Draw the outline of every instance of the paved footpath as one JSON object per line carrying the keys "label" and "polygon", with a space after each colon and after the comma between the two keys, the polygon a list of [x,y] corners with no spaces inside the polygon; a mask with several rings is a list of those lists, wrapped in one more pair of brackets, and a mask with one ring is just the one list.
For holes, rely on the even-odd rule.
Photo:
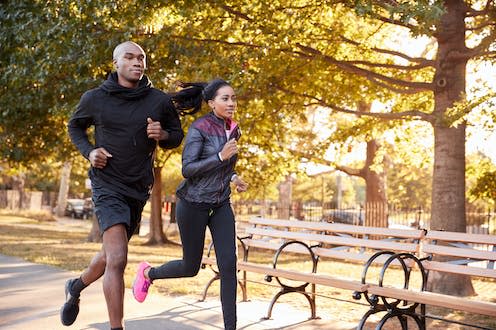
{"label": "paved footpath", "polygon": [[[80,311],[78,318],[72,326],[66,327],[61,325],[59,317],[60,308],[64,301],[64,285],[66,280],[75,276],[76,274],[50,266],[31,263],[18,258],[0,255],[0,329],[17,330],[55,330],[60,329],[105,330],[109,329],[106,307],[100,280],[84,290],[81,296]],[[129,288],[125,291],[125,325],[127,330],[223,330],[222,317],[219,300],[213,300],[198,302],[196,297],[187,296],[177,297],[169,297],[157,294],[150,294],[144,303],[138,303],[134,299]],[[329,319],[308,320],[309,311],[307,307],[297,310],[289,305],[279,304],[274,310],[272,320],[259,320],[260,315],[267,311],[268,301],[238,302],[238,329],[255,330],[281,329],[300,330],[326,329],[343,330],[355,329],[356,325]]]}

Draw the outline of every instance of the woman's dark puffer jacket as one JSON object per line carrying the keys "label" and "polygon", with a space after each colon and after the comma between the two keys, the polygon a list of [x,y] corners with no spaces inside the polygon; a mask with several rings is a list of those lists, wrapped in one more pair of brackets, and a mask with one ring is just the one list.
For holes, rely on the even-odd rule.
{"label": "woman's dark puffer jacket", "polygon": [[229,200],[231,192],[230,186],[230,182],[233,175],[237,157],[236,155],[227,160],[221,161],[218,155],[227,141],[225,126],[227,124],[230,126],[231,130],[229,139],[239,139],[241,134],[239,127],[234,121],[227,122],[210,112],[203,116],[193,122],[188,131],[182,155],[182,173],[185,179],[177,189],[177,197],[193,203],[197,203],[217,205],[222,204]]}

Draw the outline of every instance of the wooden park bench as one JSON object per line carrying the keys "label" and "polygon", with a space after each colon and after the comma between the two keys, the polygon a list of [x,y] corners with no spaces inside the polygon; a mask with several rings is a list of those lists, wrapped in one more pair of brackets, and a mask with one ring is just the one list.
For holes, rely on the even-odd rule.
{"label": "wooden park bench", "polygon": [[[408,329],[408,318],[412,319],[419,329],[426,329],[426,305],[442,307],[496,317],[496,302],[482,301],[426,291],[428,278],[435,272],[481,277],[495,280],[496,236],[411,229],[398,229],[357,226],[333,223],[290,220],[267,219],[255,217],[249,220],[249,224],[238,238],[242,247],[243,258],[238,263],[239,283],[243,293],[243,300],[247,299],[246,285],[249,272],[264,274],[266,281],[271,281],[274,277],[281,287],[272,299],[265,317],[270,319],[273,307],[281,295],[295,292],[302,294],[308,299],[311,310],[311,318],[316,318],[316,284],[353,291],[353,299],[360,299],[364,297],[371,307],[361,319],[358,329],[363,328],[371,315],[379,313],[384,314],[377,327],[379,330],[392,319],[398,318],[403,329]],[[363,269],[360,280],[340,277],[319,271],[317,265],[323,258],[363,264]],[[310,271],[303,271],[283,269],[278,262],[286,254],[307,255],[313,266]],[[250,260],[250,251],[256,250],[273,251],[274,256],[272,264],[257,264]],[[385,277],[391,266],[403,271],[404,277],[400,285],[390,286]],[[370,278],[369,271],[371,264],[381,267],[378,278]],[[204,260],[204,264],[215,265],[215,259],[210,256],[212,247]],[[204,290],[203,299],[205,299],[209,285],[218,278],[218,274],[214,269],[215,275]],[[284,279],[299,281],[303,284],[293,285],[285,284]],[[418,284],[414,285],[411,280],[417,271]]]}
{"label": "wooden park bench", "polygon": [[[375,259],[375,263],[384,262],[391,255],[399,252],[416,254],[419,250],[419,241],[424,234],[423,230],[409,229],[395,229],[372,227],[367,227],[333,223],[291,220],[267,219],[258,217],[254,217],[249,220],[249,224],[238,238],[240,242],[243,257],[238,263],[238,269],[241,273],[238,280],[243,294],[243,301],[247,301],[247,281],[248,273],[253,272],[266,275],[265,279],[268,283],[274,279],[280,286],[280,290],[274,295],[268,308],[266,319],[271,317],[273,306],[281,296],[290,293],[298,293],[304,295],[308,300],[311,311],[311,318],[316,318],[316,285],[321,285],[358,292],[366,292],[369,284],[363,283],[358,279],[343,278],[327,273],[319,272],[318,267],[319,260],[328,259],[365,264],[376,251],[383,251],[384,255]],[[277,262],[287,254],[305,255],[313,266],[307,271],[286,270]],[[256,264],[250,260],[250,251],[257,250],[271,251],[274,255],[273,262],[268,265]],[[203,261],[204,265],[215,265],[215,259],[211,257],[213,251],[211,245]],[[213,282],[219,278],[218,272],[213,266],[214,276],[205,287],[202,300],[205,299],[208,289]],[[297,284],[286,284],[284,279],[301,282]]]}

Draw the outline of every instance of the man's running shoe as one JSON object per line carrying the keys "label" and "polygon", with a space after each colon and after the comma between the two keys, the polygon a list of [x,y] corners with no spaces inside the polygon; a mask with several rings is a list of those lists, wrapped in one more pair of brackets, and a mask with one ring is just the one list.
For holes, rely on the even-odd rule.
{"label": "man's running shoe", "polygon": [[65,287],[65,291],[66,301],[63,306],[60,313],[61,321],[63,325],[68,326],[72,325],[76,319],[79,312],[79,303],[80,301],[79,296],[72,296],[70,290],[73,284],[77,279],[71,279],[66,282]]}

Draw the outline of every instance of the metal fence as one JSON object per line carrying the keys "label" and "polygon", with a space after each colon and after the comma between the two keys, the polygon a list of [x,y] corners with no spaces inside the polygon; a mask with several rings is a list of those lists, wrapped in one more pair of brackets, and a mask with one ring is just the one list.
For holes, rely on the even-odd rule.
{"label": "metal fence", "polygon": [[[252,216],[260,216],[269,218],[294,219],[316,221],[328,221],[352,224],[385,227],[410,228],[430,228],[430,218],[431,214],[428,208],[421,207],[407,208],[396,205],[388,205],[381,203],[370,203],[364,206],[354,206],[337,208],[331,203],[309,203],[305,204],[294,202],[289,206],[281,208],[278,203],[270,201],[238,201],[233,204],[238,220],[242,221]],[[22,197],[17,191],[9,190],[0,190],[0,209],[46,209],[53,210],[57,193],[25,192]],[[467,233],[491,234],[496,235],[496,209],[488,207],[482,208],[468,204],[466,208]]]}
{"label": "metal fence", "polygon": [[[251,216],[260,216],[269,218],[292,219],[314,221],[323,221],[336,222],[359,225],[386,226],[393,228],[430,228],[430,209],[420,207],[410,208],[400,207],[396,205],[388,205],[372,204],[364,206],[356,206],[340,208],[330,208],[330,205],[308,204],[303,205],[295,203],[288,207],[281,207],[272,202],[254,202],[240,201],[233,204],[237,217],[242,221]],[[469,233],[490,234],[496,235],[496,210],[491,208],[479,208],[467,205],[466,211],[467,227],[466,231]]]}

